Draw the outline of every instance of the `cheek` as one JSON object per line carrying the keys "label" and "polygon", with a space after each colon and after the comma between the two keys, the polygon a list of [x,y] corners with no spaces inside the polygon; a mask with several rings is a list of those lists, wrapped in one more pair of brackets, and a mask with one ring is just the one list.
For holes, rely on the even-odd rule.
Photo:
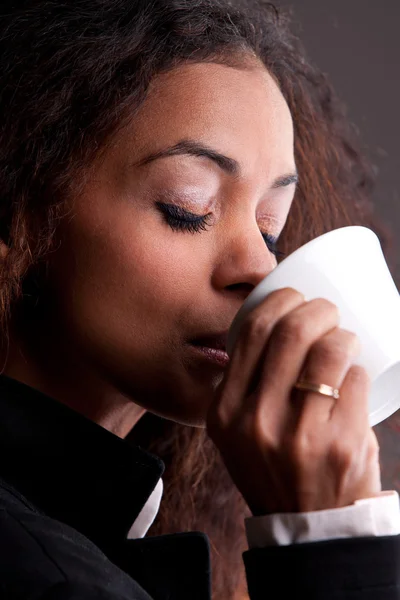
{"label": "cheek", "polygon": [[183,234],[171,232],[153,217],[146,217],[139,220],[126,215],[93,224],[89,227],[76,223],[65,246],[73,249],[72,255],[64,256],[64,268],[60,271],[68,274],[64,298],[69,298],[67,309],[78,328],[85,328],[87,336],[89,330],[95,330],[116,343],[131,336],[132,332],[149,341],[158,338],[178,324],[194,300],[193,295],[199,288],[200,264],[194,257],[196,244],[190,237]]}

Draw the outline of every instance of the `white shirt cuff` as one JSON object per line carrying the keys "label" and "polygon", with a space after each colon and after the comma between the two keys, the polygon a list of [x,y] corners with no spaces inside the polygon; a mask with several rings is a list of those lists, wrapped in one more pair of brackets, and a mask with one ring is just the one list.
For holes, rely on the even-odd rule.
{"label": "white shirt cuff", "polygon": [[342,538],[357,537],[394,535],[400,534],[400,514],[399,497],[397,491],[385,491],[375,497],[356,501],[353,505],[341,508],[301,513],[285,513],[253,517],[249,517],[245,519],[246,534],[249,548],[260,548],[275,545],[286,545]]}

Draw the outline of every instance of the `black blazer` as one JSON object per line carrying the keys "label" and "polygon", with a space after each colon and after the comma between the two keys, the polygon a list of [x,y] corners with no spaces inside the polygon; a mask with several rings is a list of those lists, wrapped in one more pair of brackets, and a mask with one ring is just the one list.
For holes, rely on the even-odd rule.
{"label": "black blazer", "polygon": [[[125,539],[129,530],[163,472],[165,466],[158,458],[124,441],[60,403],[25,385],[3,375],[0,379],[0,600],[210,600],[210,568],[208,539],[203,533],[194,532],[132,540]],[[359,538],[250,550],[243,554],[251,600],[300,599],[394,600],[400,598],[400,535],[374,538]]]}

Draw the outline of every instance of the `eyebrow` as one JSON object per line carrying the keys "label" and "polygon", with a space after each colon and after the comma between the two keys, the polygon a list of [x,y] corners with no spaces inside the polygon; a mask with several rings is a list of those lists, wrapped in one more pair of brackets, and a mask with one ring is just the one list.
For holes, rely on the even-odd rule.
{"label": "eyebrow", "polygon": [[[176,144],[151,154],[141,159],[133,165],[141,167],[161,158],[179,155],[187,155],[199,157],[205,157],[211,160],[221,168],[226,173],[237,178],[240,176],[241,171],[239,163],[234,159],[220,153],[203,143],[193,140],[182,140]],[[279,177],[274,181],[271,187],[273,189],[285,187],[293,184],[297,184],[299,179],[297,172],[292,172]]]}

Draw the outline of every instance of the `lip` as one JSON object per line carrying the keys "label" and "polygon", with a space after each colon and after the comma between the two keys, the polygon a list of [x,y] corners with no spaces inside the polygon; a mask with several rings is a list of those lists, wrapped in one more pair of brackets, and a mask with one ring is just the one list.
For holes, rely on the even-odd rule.
{"label": "lip", "polygon": [[224,350],[214,348],[191,343],[191,347],[198,356],[204,358],[209,361],[222,367],[226,367],[230,362],[230,358],[226,351]]}
{"label": "lip", "polygon": [[196,346],[203,347],[220,350],[226,352],[227,339],[228,335],[228,331],[223,331],[221,332],[211,333],[207,333],[196,338],[190,341],[190,343]]}

